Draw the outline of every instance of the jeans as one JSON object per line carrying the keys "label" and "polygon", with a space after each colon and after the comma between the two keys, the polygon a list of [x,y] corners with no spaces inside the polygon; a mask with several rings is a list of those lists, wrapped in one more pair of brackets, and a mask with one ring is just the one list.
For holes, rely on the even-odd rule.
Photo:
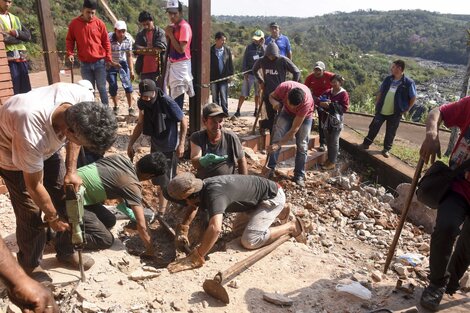
{"label": "jeans", "polygon": [[176,103],[177,103],[181,110],[183,110],[184,100],[184,93],[174,99]]}
{"label": "jeans", "polygon": [[318,129],[320,145],[327,145],[326,132],[325,128],[324,130],[324,125],[322,125],[326,122],[324,122],[327,117],[328,116],[324,113],[319,111],[318,114]]}
{"label": "jeans", "polygon": [[107,73],[104,59],[101,59],[93,63],[85,62],[81,62],[80,69],[82,78],[91,82],[94,87],[95,85],[99,92],[101,101],[107,107],[109,102],[108,100],[108,96],[106,88],[106,79]]}
{"label": "jeans", "polygon": [[12,83],[15,96],[17,94],[25,93],[31,91],[31,87],[30,80],[28,72],[28,62],[18,62],[10,61],[8,63],[11,75]]}
{"label": "jeans", "polygon": [[222,108],[224,112],[228,114],[228,83],[227,81],[224,81],[220,82],[211,84],[211,90],[212,98],[213,102],[219,104]]}
{"label": "jeans", "polygon": [[[43,225],[41,217],[41,211],[31,198],[26,188],[22,171],[13,171],[0,169],[0,175],[3,179],[8,189],[16,219],[16,236],[19,249],[17,256],[19,264],[26,269],[32,269],[39,265],[43,255],[43,251],[46,243],[46,229]],[[43,184],[51,198],[54,206],[62,219],[66,221],[65,198],[63,188],[63,181],[65,173],[65,164],[59,153],[56,153],[48,159],[44,161],[43,174],[44,172]],[[70,240],[70,231],[58,232],[56,235],[56,250],[58,255],[65,255],[73,253],[73,247]]]}
{"label": "jeans", "polygon": [[117,94],[118,86],[117,79],[117,75],[119,74],[122,85],[126,93],[132,93],[133,91],[132,84],[130,80],[130,74],[128,65],[126,61],[120,61],[121,69],[118,69],[112,66],[107,72],[107,79],[109,86],[109,94],[114,98]]}
{"label": "jeans", "polygon": [[114,239],[113,234],[108,230],[116,224],[116,216],[101,204],[96,204],[85,206],[84,214],[83,218],[85,234],[85,244],[84,248],[88,250],[97,250],[106,249],[112,246]]}
{"label": "jeans", "polygon": [[[312,118],[306,118],[295,135],[296,141],[296,150],[294,174],[294,178],[305,178],[305,165],[307,158],[307,152],[310,132],[311,130]],[[282,110],[275,125],[274,125],[272,142],[276,143],[289,131],[292,126],[293,121],[295,117],[289,115],[286,111]],[[276,166],[280,151],[279,149],[275,152],[271,153],[268,164],[268,168],[274,169]]]}
{"label": "jeans", "polygon": [[327,151],[328,156],[328,160],[333,163],[336,163],[338,155],[339,147],[339,141],[341,130],[341,128],[334,128],[330,127],[330,128],[323,129],[325,136],[328,150]]}
{"label": "jeans", "polygon": [[384,150],[388,151],[391,150],[392,146],[401,118],[401,114],[388,115],[384,115],[377,113],[374,117],[369,127],[369,131],[367,136],[362,143],[367,146],[371,145],[378,133],[383,123],[386,121],[386,129],[384,141]]}
{"label": "jeans", "polygon": [[[445,197],[438,208],[435,227],[431,237],[430,256],[429,264],[430,270],[429,278],[431,283],[439,287],[443,287],[447,285],[447,290],[452,293],[458,290],[460,280],[470,265],[470,205],[464,197],[457,193],[451,191]],[[459,237],[452,254],[452,252],[457,235]],[[463,223],[462,230],[459,229]]]}

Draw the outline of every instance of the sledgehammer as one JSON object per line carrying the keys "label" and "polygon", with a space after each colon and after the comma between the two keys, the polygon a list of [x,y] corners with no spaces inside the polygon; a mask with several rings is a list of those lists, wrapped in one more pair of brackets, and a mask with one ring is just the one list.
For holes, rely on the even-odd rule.
{"label": "sledgehammer", "polygon": [[292,237],[289,235],[283,235],[271,244],[264,247],[245,259],[239,262],[222,272],[218,272],[213,279],[207,279],[203,284],[203,288],[206,293],[215,298],[227,304],[229,303],[229,298],[228,294],[226,290],[222,285],[226,283],[258,261],[267,255],[274,250],[283,243]]}

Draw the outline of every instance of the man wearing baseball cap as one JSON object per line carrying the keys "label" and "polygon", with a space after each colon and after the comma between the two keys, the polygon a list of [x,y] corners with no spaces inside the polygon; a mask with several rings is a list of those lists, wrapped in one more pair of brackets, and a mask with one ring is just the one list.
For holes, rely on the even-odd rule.
{"label": "man wearing baseball cap", "polygon": [[235,114],[236,118],[240,116],[240,110],[245,99],[249,97],[252,86],[254,86],[255,102],[255,107],[254,116],[258,115],[257,114],[257,110],[259,105],[259,85],[253,73],[252,69],[255,62],[259,59],[263,57],[264,53],[264,33],[258,29],[253,34],[252,39],[252,43],[246,46],[243,58],[242,67],[243,72],[250,70],[250,72],[244,74],[244,78],[242,86],[241,95],[240,94],[237,110]]}
{"label": "man wearing baseball cap", "polygon": [[220,106],[214,103],[208,103],[203,108],[203,117],[202,119],[205,129],[193,133],[190,138],[191,146],[191,161],[194,167],[197,171],[197,177],[201,178],[205,178],[218,175],[234,174],[238,166],[238,173],[245,175],[248,173],[246,160],[241,143],[237,135],[233,131],[223,129],[224,118],[229,116],[224,112]]}
{"label": "man wearing baseball cap", "polygon": [[279,24],[277,22],[273,22],[268,26],[270,27],[271,35],[266,38],[266,40],[265,44],[267,45],[272,42],[275,42],[279,48],[280,55],[284,56],[292,60],[292,51],[290,43],[289,38],[281,33]]}
{"label": "man wearing baseball cap", "polygon": [[[178,158],[182,157],[184,153],[185,140],[187,129],[187,121],[183,112],[175,100],[168,96],[163,94],[163,91],[157,87],[154,81],[150,79],[144,79],[139,83],[140,98],[138,101],[139,114],[138,121],[130,138],[127,153],[132,160],[134,156],[134,151],[133,146],[142,133],[151,137],[151,152],[161,152],[166,156],[168,169],[167,173],[151,181],[156,185],[165,188],[171,178],[176,175],[176,170],[178,162]],[[160,191],[159,196],[159,212],[164,213],[168,202]],[[178,133],[178,123],[181,123],[180,131]]]}
{"label": "man wearing baseball cap", "polygon": [[133,39],[127,32],[127,24],[123,21],[117,21],[114,26],[114,31],[108,34],[111,46],[112,58],[114,62],[120,64],[121,68],[113,67],[107,68],[107,79],[109,86],[109,93],[112,99],[114,106],[114,112],[117,113],[117,89],[118,91],[117,79],[118,73],[121,81],[122,86],[125,91],[128,104],[129,115],[134,115],[134,111],[132,107],[132,94],[133,90],[132,85],[132,80],[134,80],[134,68],[131,53],[133,43]]}
{"label": "man wearing baseball cap", "polygon": [[[308,75],[306,79],[304,84],[309,88],[311,92],[316,105],[319,106],[319,97],[325,92],[331,88],[331,79],[334,75],[334,73],[328,72],[325,65],[323,61],[317,61],[314,65],[314,69],[312,73]],[[322,111],[318,111],[318,129],[320,140],[320,144],[319,151],[325,151],[327,143],[325,134],[322,126],[327,117],[326,113]]]}
{"label": "man wearing baseball cap", "polygon": [[[186,201],[189,212],[182,224],[188,228],[199,208],[207,212],[209,216],[209,223],[200,245],[193,250],[191,254],[168,265],[168,270],[172,273],[200,267],[205,263],[204,257],[211,249],[216,242],[221,231],[224,213],[243,212],[251,213],[251,218],[242,235],[241,243],[244,248],[252,250],[260,248],[274,241],[281,236],[288,234],[294,237],[301,242],[305,242],[304,226],[299,217],[292,221],[288,221],[290,210],[285,204],[286,197],[282,187],[276,183],[263,177],[248,175],[226,175],[213,177],[203,180],[196,178],[192,173],[182,173],[174,178],[169,184],[167,189],[169,196],[175,199]],[[285,222],[279,226],[270,227],[277,217]]]}

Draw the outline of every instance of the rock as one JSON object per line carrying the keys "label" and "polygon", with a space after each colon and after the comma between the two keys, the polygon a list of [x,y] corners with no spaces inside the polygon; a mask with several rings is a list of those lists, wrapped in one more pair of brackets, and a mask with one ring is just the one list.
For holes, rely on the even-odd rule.
{"label": "rock", "polygon": [[351,183],[349,179],[345,177],[340,177],[339,181],[339,185],[344,188],[347,189],[351,189]]}
{"label": "rock", "polygon": [[389,193],[387,193],[381,197],[380,200],[385,203],[390,203],[395,199],[393,195]]}
{"label": "rock", "polygon": [[101,308],[97,305],[91,302],[84,300],[82,303],[82,312],[88,312],[93,313],[100,312],[101,310]]}
{"label": "rock", "polygon": [[369,186],[365,186],[364,189],[367,192],[371,195],[374,196],[377,194],[377,189],[373,187]]}
{"label": "rock", "polygon": [[357,217],[357,220],[368,220],[369,218],[362,212],[360,212]]}
{"label": "rock", "polygon": [[379,271],[376,270],[371,273],[371,277],[373,281],[378,282],[382,281],[383,275],[383,273]]}
{"label": "rock", "polygon": [[247,158],[252,160],[256,162],[259,162],[259,158],[257,154],[251,148],[247,147],[243,147],[244,152]]}
{"label": "rock", "polygon": [[239,281],[234,279],[235,280],[231,280],[227,285],[227,286],[232,288],[237,289],[241,286],[240,285]]}
{"label": "rock", "polygon": [[111,296],[113,294],[108,290],[101,290],[97,295],[97,297],[102,298],[107,298]]}
{"label": "rock", "polygon": [[405,267],[399,263],[394,265],[394,269],[400,277],[406,276],[407,271]]}
{"label": "rock", "polygon": [[[408,213],[408,219],[417,225],[422,225],[427,233],[432,233],[435,223],[436,216],[438,211],[430,209],[426,206],[418,201],[415,194],[414,194]],[[389,203],[396,213],[401,213],[405,205],[406,200],[409,192],[410,184],[406,183],[398,185],[396,189],[399,196]]]}
{"label": "rock", "polygon": [[276,305],[283,306],[289,306],[293,305],[293,300],[288,297],[283,295],[276,292],[277,293],[264,293],[263,295],[263,299],[268,302],[272,303]]}
{"label": "rock", "polygon": [[460,286],[463,292],[469,292],[470,290],[470,275],[468,271],[464,274],[464,275],[460,281]]}
{"label": "rock", "polygon": [[422,252],[429,252],[430,250],[430,245],[426,243],[423,243],[418,246],[418,250]]}
{"label": "rock", "polygon": [[170,303],[170,307],[174,310],[176,311],[180,311],[182,310],[181,306],[177,304],[173,301],[173,302]]}
{"label": "rock", "polygon": [[322,246],[326,247],[330,247],[334,244],[329,240],[327,240],[325,239],[321,241]]}
{"label": "rock", "polygon": [[161,275],[161,272],[153,272],[145,271],[144,269],[140,268],[131,273],[128,278],[134,281],[144,280],[145,279],[149,279],[157,277]]}

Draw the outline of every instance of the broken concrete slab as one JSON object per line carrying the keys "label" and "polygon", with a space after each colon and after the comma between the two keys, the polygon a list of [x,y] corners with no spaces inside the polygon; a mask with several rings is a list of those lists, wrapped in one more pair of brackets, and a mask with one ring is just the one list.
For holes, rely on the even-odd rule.
{"label": "broken concrete slab", "polygon": [[292,306],[293,304],[293,300],[290,298],[286,296],[276,292],[277,293],[264,293],[263,295],[263,299],[268,302],[272,303],[276,305],[283,306]]}

